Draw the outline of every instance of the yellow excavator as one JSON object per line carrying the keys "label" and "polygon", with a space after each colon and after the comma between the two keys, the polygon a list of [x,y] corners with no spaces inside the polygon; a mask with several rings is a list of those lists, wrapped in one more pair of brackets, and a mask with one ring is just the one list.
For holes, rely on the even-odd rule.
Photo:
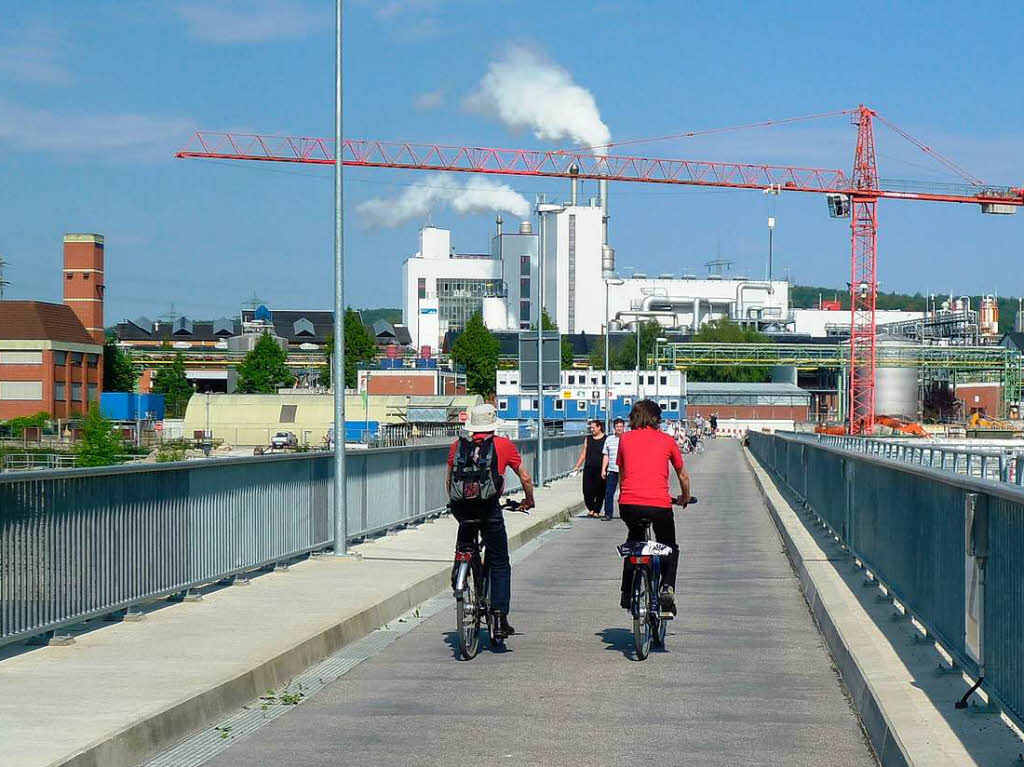
{"label": "yellow excavator", "polygon": [[982,413],[973,413],[968,420],[967,424],[967,428],[975,429],[982,428],[1005,430],[1018,430],[1019,427],[1010,422],[995,418]]}

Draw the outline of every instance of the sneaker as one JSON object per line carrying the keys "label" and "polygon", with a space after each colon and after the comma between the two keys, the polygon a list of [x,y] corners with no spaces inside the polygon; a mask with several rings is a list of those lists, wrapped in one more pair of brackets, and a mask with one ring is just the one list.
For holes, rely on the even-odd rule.
{"label": "sneaker", "polygon": [[601,518],[603,519],[601,520],[608,522],[613,521],[613,517],[611,516],[605,516]]}
{"label": "sneaker", "polygon": [[503,612],[495,610],[492,614],[493,627],[492,634],[493,638],[497,640],[503,640],[508,637],[517,634],[513,626],[508,622],[507,617]]}
{"label": "sneaker", "polygon": [[674,616],[677,612],[674,590],[672,586],[663,586],[660,593],[660,600],[661,606],[664,611],[671,612]]}

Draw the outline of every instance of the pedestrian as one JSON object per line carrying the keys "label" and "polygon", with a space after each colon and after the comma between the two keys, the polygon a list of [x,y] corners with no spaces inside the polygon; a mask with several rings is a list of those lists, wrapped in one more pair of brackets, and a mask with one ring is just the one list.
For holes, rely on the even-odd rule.
{"label": "pedestrian", "polygon": [[618,484],[619,473],[617,459],[619,440],[625,429],[624,419],[616,418],[613,423],[613,433],[608,435],[605,441],[603,449],[603,456],[602,477],[606,482],[605,497],[605,520],[609,521],[613,519],[615,500],[615,495]]}
{"label": "pedestrian", "polygon": [[601,516],[601,511],[605,496],[605,483],[602,477],[603,449],[606,436],[603,431],[603,424],[597,420],[589,421],[590,433],[586,438],[578,460],[574,468],[575,473],[583,468],[583,495],[588,517],[596,518]]}
{"label": "pedestrian", "polygon": [[711,438],[716,438],[718,427],[718,416],[717,412],[711,414],[709,421]]}

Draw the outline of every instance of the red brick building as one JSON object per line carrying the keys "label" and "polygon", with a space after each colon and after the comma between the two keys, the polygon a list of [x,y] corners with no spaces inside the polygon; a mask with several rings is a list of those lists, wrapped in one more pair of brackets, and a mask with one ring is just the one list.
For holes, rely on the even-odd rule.
{"label": "red brick building", "polygon": [[45,411],[55,418],[65,418],[85,412],[91,402],[98,402],[102,391],[103,351],[103,237],[95,234],[67,234],[64,239],[64,267],[62,275],[64,303],[56,304],[37,301],[0,301],[0,421]]}

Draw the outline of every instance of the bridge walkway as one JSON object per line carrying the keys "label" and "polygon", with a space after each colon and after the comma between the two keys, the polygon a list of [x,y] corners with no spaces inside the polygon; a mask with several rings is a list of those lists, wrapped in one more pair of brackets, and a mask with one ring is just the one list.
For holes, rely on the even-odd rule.
{"label": "bridge walkway", "polygon": [[632,659],[628,615],[618,607],[619,559],[613,547],[623,539],[623,524],[576,518],[570,531],[551,534],[545,544],[515,567],[512,622],[519,631],[503,654],[484,650],[470,663],[453,659],[453,609],[446,608],[281,717],[276,718],[207,762],[218,767],[265,765],[407,764],[428,765],[622,765],[628,763],[840,767],[866,767],[877,764],[799,589],[799,585],[736,441],[718,440],[688,462],[699,503],[678,515],[677,530],[683,547],[677,586],[680,616],[670,627],[666,649],[640,664]]}

